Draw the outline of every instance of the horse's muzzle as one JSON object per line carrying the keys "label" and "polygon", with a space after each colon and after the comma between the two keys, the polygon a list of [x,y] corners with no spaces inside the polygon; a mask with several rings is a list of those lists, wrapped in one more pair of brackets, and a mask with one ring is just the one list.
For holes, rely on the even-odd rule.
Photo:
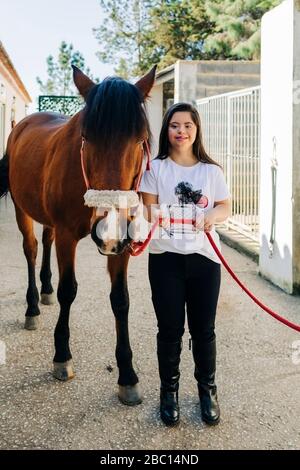
{"label": "horse's muzzle", "polygon": [[122,253],[132,240],[130,236],[128,228],[131,222],[131,218],[128,214],[138,207],[139,203],[139,199],[138,195],[135,191],[93,190],[89,189],[84,195],[85,205],[96,208],[96,218],[92,219],[91,237],[96,244],[100,253],[104,255],[118,255]]}
{"label": "horse's muzzle", "polygon": [[99,253],[103,255],[118,255],[124,252],[126,248],[132,240],[128,234],[128,227],[130,222],[125,219],[124,218],[120,224],[114,223],[107,217],[99,218],[95,220],[92,226],[91,232],[91,236],[93,240],[97,246]]}

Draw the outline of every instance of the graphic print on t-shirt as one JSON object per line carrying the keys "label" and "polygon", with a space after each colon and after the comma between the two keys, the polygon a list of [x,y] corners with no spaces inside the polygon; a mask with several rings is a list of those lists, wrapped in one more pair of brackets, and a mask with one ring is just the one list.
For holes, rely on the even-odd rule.
{"label": "graphic print on t-shirt", "polygon": [[203,208],[207,207],[208,203],[208,199],[204,194],[203,196],[202,191],[201,189],[197,190],[193,190],[193,186],[191,183],[182,181],[175,187],[175,195],[178,196],[178,201],[180,205],[193,203],[198,205],[199,207]]}

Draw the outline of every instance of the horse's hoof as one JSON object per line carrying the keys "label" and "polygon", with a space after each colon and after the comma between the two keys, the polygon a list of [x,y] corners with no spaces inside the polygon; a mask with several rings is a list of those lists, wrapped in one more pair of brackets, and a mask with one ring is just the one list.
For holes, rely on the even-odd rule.
{"label": "horse's hoof", "polygon": [[26,315],[25,320],[24,328],[28,330],[35,330],[38,328],[39,322],[39,316],[27,316]]}
{"label": "horse's hoof", "polygon": [[75,375],[73,367],[73,363],[72,360],[69,360],[63,363],[53,362],[53,376],[57,379],[61,381],[67,381],[72,379]]}
{"label": "horse's hoof", "polygon": [[41,303],[44,305],[51,305],[55,303],[56,297],[54,292],[50,294],[41,293]]}
{"label": "horse's hoof", "polygon": [[119,385],[119,388],[118,397],[121,403],[122,403],[129,406],[134,406],[139,404],[142,403],[142,399],[139,384],[134,384],[136,385],[127,385],[125,386]]}

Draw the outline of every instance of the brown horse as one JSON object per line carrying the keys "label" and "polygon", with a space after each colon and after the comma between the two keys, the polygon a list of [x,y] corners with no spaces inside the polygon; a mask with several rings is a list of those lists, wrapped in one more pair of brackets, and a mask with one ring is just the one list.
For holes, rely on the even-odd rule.
{"label": "brown horse", "polygon": [[[0,162],[0,196],[9,190],[14,202],[18,226],[23,236],[23,247],[28,266],[27,310],[25,316],[25,329],[37,329],[39,313],[39,294],[36,286],[35,271],[37,244],[33,229],[33,220],[43,224],[43,256],[40,274],[41,286],[41,302],[45,304],[53,303],[53,288],[51,284],[50,255],[52,242],[55,241],[59,271],[59,282],[57,296],[61,308],[54,335],[55,342],[54,375],[59,380],[70,380],[74,375],[69,344],[69,321],[70,307],[76,296],[77,288],[74,267],[75,252],[79,240],[91,233],[100,253],[108,255],[108,269],[111,280],[111,306],[116,319],[116,357],[119,370],[119,398],[124,404],[133,405],[141,402],[137,376],[133,368],[128,329],[128,319],[129,301],[127,285],[127,268],[130,254],[126,248],[131,241],[129,234],[120,240],[104,239],[97,237],[95,228],[108,212],[99,217],[95,209],[84,205],[86,189],[85,177],[93,189],[106,193],[110,190],[132,193],[142,168],[142,142],[149,137],[148,123],[143,104],[153,85],[155,77],[155,67],[134,85],[120,78],[107,78],[100,84],[96,85],[77,68],[73,66],[73,76],[76,87],[85,100],[85,108],[70,119],[62,115],[46,112],[32,114],[18,123],[9,136],[6,154]],[[127,227],[132,219],[131,211],[121,209],[116,211]],[[83,141],[84,137],[81,163],[80,152]]]}

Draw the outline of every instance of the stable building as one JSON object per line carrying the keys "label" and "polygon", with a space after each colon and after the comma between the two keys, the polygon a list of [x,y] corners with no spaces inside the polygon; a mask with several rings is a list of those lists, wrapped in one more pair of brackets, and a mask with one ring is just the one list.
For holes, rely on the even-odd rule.
{"label": "stable building", "polygon": [[158,72],[154,86],[151,91],[151,97],[147,106],[151,128],[153,135],[153,156],[156,152],[158,147],[158,139],[164,112],[174,103],[183,101],[195,104],[200,99],[260,85],[260,61],[232,60],[179,60],[173,64]]}
{"label": "stable building", "polygon": [[11,130],[14,125],[26,116],[28,106],[32,101],[30,96],[19,76],[10,58],[1,41],[0,42],[0,159],[3,155],[5,150],[7,139]]}

